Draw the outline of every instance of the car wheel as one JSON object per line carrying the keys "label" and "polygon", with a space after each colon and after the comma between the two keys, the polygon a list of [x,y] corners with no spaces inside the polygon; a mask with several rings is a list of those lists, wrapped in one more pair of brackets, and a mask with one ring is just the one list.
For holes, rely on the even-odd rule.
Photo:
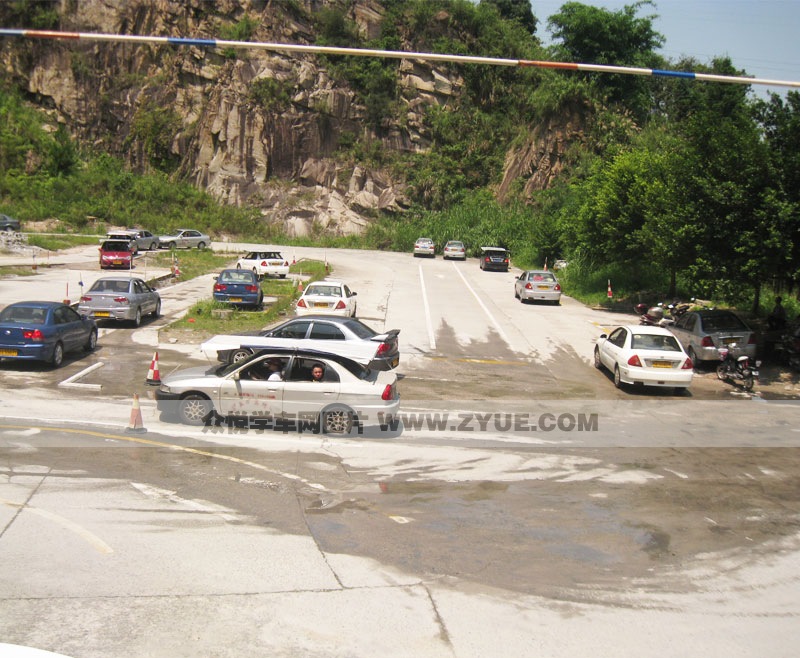
{"label": "car wheel", "polygon": [[60,342],[57,342],[54,348],[53,353],[51,359],[51,365],[56,368],[60,367],[63,362],[64,355],[63,346]]}
{"label": "car wheel", "polygon": [[674,395],[679,396],[683,395],[687,393],[688,389],[687,387],[683,387],[677,386],[679,387],[674,387],[673,390]]}
{"label": "car wheel", "polygon": [[202,425],[210,413],[213,409],[211,401],[206,397],[198,393],[191,393],[182,398],[178,404],[178,415],[181,422],[191,425]]}
{"label": "car wheel", "polygon": [[156,318],[160,317],[161,313],[161,302],[159,299],[156,304],[156,306],[153,312],[152,313],[152,318]]}
{"label": "car wheel", "polygon": [[84,347],[85,351],[90,352],[96,348],[98,336],[98,332],[95,330],[91,330],[90,334]]}
{"label": "car wheel", "polygon": [[515,299],[520,299],[520,296],[518,292],[516,286],[514,289],[514,295]]}
{"label": "car wheel", "polygon": [[693,347],[690,346],[688,350],[687,354],[691,360],[695,368],[699,365],[699,361]]}
{"label": "car wheel", "polygon": [[204,242],[199,242],[197,245],[197,249],[199,250],[203,250],[205,247],[206,246]]}
{"label": "car wheel", "polygon": [[613,376],[614,374],[614,384],[616,388],[621,389],[623,385],[621,378],[621,374],[618,365],[615,365],[614,371]]}
{"label": "car wheel", "polygon": [[237,363],[242,361],[248,358],[252,355],[252,351],[245,349],[241,349],[232,351],[229,357],[229,363]]}
{"label": "car wheel", "polygon": [[176,242],[172,241],[167,244],[167,249],[168,249],[172,250],[177,248]]}
{"label": "car wheel", "polygon": [[347,434],[352,430],[353,422],[353,413],[351,409],[343,406],[338,406],[324,409],[321,415],[322,431],[323,434]]}
{"label": "car wheel", "polygon": [[137,307],[135,316],[132,322],[133,322],[134,327],[138,327],[137,328],[141,325],[142,315],[141,311],[141,307]]}
{"label": "car wheel", "polygon": [[602,369],[602,362],[600,357],[599,348],[595,346],[594,353],[594,367],[598,369]]}
{"label": "car wheel", "polygon": [[743,378],[743,386],[745,391],[751,392],[754,386],[754,378],[752,375],[748,375]]}

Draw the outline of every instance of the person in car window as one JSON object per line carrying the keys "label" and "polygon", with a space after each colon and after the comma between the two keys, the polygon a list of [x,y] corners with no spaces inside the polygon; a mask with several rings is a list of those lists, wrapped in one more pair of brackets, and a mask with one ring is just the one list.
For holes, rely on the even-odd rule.
{"label": "person in car window", "polygon": [[313,365],[311,373],[312,378],[312,382],[322,382],[324,377],[324,368],[322,364],[318,363]]}
{"label": "person in car window", "polygon": [[268,359],[267,363],[270,373],[268,377],[267,376],[267,381],[283,381],[282,371],[282,364],[280,360],[276,359]]}

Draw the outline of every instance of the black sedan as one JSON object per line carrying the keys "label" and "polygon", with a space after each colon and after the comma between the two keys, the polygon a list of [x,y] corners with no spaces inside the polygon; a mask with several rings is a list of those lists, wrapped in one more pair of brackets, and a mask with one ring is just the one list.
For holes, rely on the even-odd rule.
{"label": "black sedan", "polygon": [[29,301],[14,303],[0,311],[0,360],[32,360],[48,362],[54,367],[58,367],[62,364],[65,353],[76,350],[92,351],[96,348],[98,332],[95,321],[91,318],[80,315],[71,307],[59,302],[41,301]]}

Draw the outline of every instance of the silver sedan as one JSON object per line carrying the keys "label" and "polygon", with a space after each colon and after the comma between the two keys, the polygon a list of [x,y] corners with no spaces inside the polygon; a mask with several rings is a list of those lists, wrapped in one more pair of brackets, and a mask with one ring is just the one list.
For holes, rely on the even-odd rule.
{"label": "silver sedan", "polygon": [[195,247],[201,250],[210,245],[211,241],[211,237],[194,229],[179,229],[172,234],[163,235],[158,238],[160,247],[168,249],[185,248],[191,248]]}
{"label": "silver sedan", "polygon": [[545,270],[524,271],[515,281],[514,288],[514,294],[522,303],[535,300],[548,301],[557,305],[560,303],[561,293],[561,287],[556,277],[552,272]]}
{"label": "silver sedan", "polygon": [[104,277],[97,279],[86,293],[82,295],[78,307],[78,312],[98,320],[106,319],[111,320],[132,322],[137,327],[141,324],[142,316],[149,315],[155,318],[159,316],[161,311],[161,299],[159,293],[142,279],[123,276],[116,277]]}

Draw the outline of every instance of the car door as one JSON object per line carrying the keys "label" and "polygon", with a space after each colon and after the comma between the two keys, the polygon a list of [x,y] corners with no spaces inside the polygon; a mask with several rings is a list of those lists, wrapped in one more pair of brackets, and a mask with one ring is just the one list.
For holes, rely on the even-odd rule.
{"label": "car door", "polygon": [[681,317],[670,327],[670,330],[676,337],[683,347],[687,352],[692,345],[692,339],[694,330],[697,320],[697,313],[688,312]]}
{"label": "car door", "polygon": [[[340,385],[339,376],[335,369],[329,362],[313,358],[298,358],[293,359],[291,366],[287,368],[283,391],[283,414],[285,418],[292,420],[314,420],[323,409],[338,400],[340,392]],[[311,381],[311,370],[315,363],[323,363],[325,374],[321,382]]]}
{"label": "car door", "polygon": [[134,299],[136,304],[140,307],[143,315],[151,313],[155,310],[155,296],[152,289],[140,280],[134,280],[132,283],[133,290],[131,294]]}
{"label": "car door", "polygon": [[351,291],[347,285],[343,285],[342,287],[348,315],[353,316],[354,314],[356,301],[355,299],[356,293]]}
{"label": "car door", "polygon": [[59,306],[54,311],[54,322],[57,328],[58,335],[64,346],[65,352],[74,350],[82,346],[86,341],[88,337],[88,333],[84,324],[79,314],[71,308],[66,306]]}
{"label": "car door", "polygon": [[307,344],[309,348],[346,356],[366,365],[373,357],[379,344],[373,341],[349,340],[339,326],[333,323],[319,320],[313,322],[309,332]]}
{"label": "car door", "polygon": [[619,327],[610,334],[601,349],[601,357],[605,366],[613,371],[614,367],[618,364],[627,338],[628,332],[624,327]]}
{"label": "car door", "polygon": [[265,354],[262,358],[251,361],[230,373],[221,380],[215,406],[222,416],[230,415],[251,417],[256,416],[271,418],[281,417],[284,391],[284,381],[268,381],[263,378],[255,378],[253,372],[263,368],[263,362],[269,357]]}
{"label": "car door", "polygon": [[521,295],[527,280],[528,272],[523,272],[515,281],[515,292],[517,296]]}

